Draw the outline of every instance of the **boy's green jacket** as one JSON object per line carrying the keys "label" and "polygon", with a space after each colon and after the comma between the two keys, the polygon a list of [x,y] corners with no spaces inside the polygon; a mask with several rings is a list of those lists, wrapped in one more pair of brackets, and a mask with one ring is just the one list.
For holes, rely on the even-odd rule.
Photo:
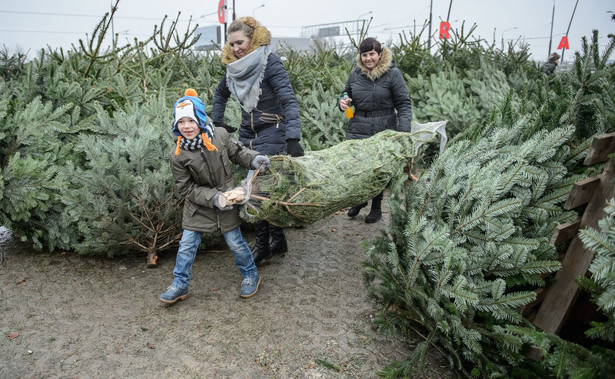
{"label": "boy's green jacket", "polygon": [[241,222],[238,206],[228,211],[220,211],[213,204],[213,197],[218,191],[225,192],[235,186],[231,165],[233,163],[249,169],[252,161],[259,153],[244,146],[239,142],[231,139],[227,131],[223,128],[215,128],[212,143],[218,149],[213,151],[207,151],[207,149],[191,151],[180,149],[177,155],[175,147],[170,154],[171,168],[179,194],[185,199],[182,222],[183,229],[200,232],[219,232],[226,233],[240,226]]}

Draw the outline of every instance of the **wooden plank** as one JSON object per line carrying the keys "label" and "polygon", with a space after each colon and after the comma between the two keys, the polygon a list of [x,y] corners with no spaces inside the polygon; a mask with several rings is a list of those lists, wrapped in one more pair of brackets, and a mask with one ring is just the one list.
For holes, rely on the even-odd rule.
{"label": "wooden plank", "polygon": [[543,301],[547,291],[546,292],[544,288],[537,288],[537,289],[533,291],[536,293],[536,299],[533,301],[527,304],[520,309],[520,313],[525,316],[526,315],[527,315],[532,308]]}
{"label": "wooden plank", "polygon": [[[550,333],[557,334],[565,322],[578,295],[579,289],[576,280],[579,276],[584,276],[595,255],[593,251],[586,249],[577,234],[572,241],[562,263],[561,269],[557,272],[553,285],[549,288],[544,300],[534,320],[534,324],[541,329]],[[600,182],[595,192],[594,197],[589,203],[583,215],[579,228],[590,226],[596,227],[599,220],[604,217],[604,208],[607,200],[613,197],[614,160],[610,159],[606,166]]]}
{"label": "wooden plank", "polygon": [[594,177],[588,178],[577,182],[574,184],[570,194],[564,206],[564,209],[569,210],[573,209],[581,205],[585,204],[589,202],[593,196],[594,192],[596,188],[600,182],[600,176],[596,176]]}
{"label": "wooden plank", "polygon": [[551,238],[550,243],[553,247],[563,242],[568,241],[575,237],[578,231],[581,219],[574,220],[576,221],[558,225],[555,230]]}
{"label": "wooden plank", "polygon": [[615,132],[594,137],[593,139],[587,155],[584,161],[584,165],[593,165],[599,163],[604,162],[608,159],[608,155],[615,152]]}

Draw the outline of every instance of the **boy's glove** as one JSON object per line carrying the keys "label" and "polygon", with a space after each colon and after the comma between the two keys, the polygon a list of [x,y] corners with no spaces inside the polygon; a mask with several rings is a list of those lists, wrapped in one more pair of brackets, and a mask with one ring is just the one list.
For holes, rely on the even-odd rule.
{"label": "boy's glove", "polygon": [[267,156],[263,155],[258,155],[252,160],[251,165],[252,169],[258,169],[262,162],[262,167],[260,167],[260,173],[264,173],[265,172],[267,168],[271,167],[270,159]]}
{"label": "boy's glove", "polygon": [[214,122],[214,125],[217,127],[221,127],[227,130],[228,133],[232,133],[236,131],[238,129],[223,122]]}
{"label": "boy's glove", "polygon": [[[223,193],[219,191],[214,195],[213,202],[214,206],[220,210],[223,211],[233,210],[233,206],[232,205],[223,207],[220,204],[219,196]],[[223,195],[222,195],[223,197],[225,196]]]}
{"label": "boy's glove", "polygon": [[299,157],[304,155],[304,151],[300,144],[299,145],[299,140],[295,139],[290,139],[286,141],[287,143],[287,153],[293,157]]}

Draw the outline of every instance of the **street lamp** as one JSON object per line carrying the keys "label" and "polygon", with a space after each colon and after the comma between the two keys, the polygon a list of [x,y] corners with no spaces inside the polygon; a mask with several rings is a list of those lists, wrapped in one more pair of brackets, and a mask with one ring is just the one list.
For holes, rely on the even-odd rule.
{"label": "street lamp", "polygon": [[200,19],[204,19],[207,16],[213,15],[218,13],[218,11],[214,12],[206,14],[200,16]]}
{"label": "street lamp", "polygon": [[265,7],[265,4],[261,4],[261,5],[253,9],[253,18],[255,14],[255,12],[256,10],[260,8]]}
{"label": "street lamp", "polygon": [[517,27],[513,27],[513,28],[506,29],[502,31],[502,50],[504,50],[504,33],[507,31],[513,30],[517,29]]}
{"label": "street lamp", "polygon": [[369,12],[362,14],[357,17],[358,20],[361,20],[363,16],[365,16],[373,13],[373,11],[369,11]]}
{"label": "street lamp", "polygon": [[360,37],[361,39],[361,33],[364,29],[365,25],[365,19],[362,19],[362,17],[373,13],[373,11],[369,11],[369,12],[362,14],[357,17],[356,23],[357,41]]}

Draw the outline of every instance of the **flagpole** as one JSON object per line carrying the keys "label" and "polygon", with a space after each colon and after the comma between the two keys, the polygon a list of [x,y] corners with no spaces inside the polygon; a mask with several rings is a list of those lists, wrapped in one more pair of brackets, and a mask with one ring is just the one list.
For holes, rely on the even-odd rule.
{"label": "flagpole", "polygon": [[[569,31],[573,18],[575,14],[578,3],[579,0],[577,0],[572,14],[570,20],[567,30],[566,35],[566,39],[567,39]],[[562,48],[561,61],[563,64],[564,58],[565,48]]]}
{"label": "flagpole", "polygon": [[551,53],[552,44],[553,30],[554,17],[555,7],[555,0],[553,0],[553,6],[552,13],[551,26],[550,37],[548,51],[547,58],[547,60]]}

